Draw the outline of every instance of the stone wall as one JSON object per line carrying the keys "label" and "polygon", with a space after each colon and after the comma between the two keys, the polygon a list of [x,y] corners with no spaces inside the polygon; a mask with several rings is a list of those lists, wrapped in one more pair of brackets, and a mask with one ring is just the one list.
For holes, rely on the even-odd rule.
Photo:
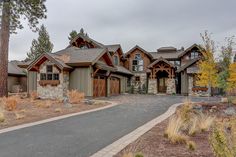
{"label": "stone wall", "polygon": [[60,80],[59,78],[60,84],[56,86],[49,85],[43,86],[42,87],[39,83],[40,79],[40,73],[44,73],[47,71],[45,71],[46,69],[45,68],[48,62],[46,62],[40,66],[39,74],[37,76],[37,93],[40,98],[45,99],[58,99],[63,100],[67,93],[67,91],[69,88],[69,72],[65,71],[63,72],[59,72],[59,71],[54,65],[53,67],[53,71],[54,73],[58,72],[59,74]]}
{"label": "stone wall", "polygon": [[155,79],[149,79],[148,84],[148,93],[151,94],[157,94],[157,80]]}
{"label": "stone wall", "polygon": [[166,93],[169,94],[176,94],[176,88],[175,79],[171,78],[173,79],[169,78],[168,77],[167,81],[166,85],[167,83],[167,89]]}
{"label": "stone wall", "polygon": [[[145,73],[134,73],[134,75],[131,80],[131,86],[133,86],[133,92],[136,93],[146,93],[147,89],[147,74]],[[136,76],[140,77],[140,81],[138,83],[135,79],[135,77],[138,77]]]}

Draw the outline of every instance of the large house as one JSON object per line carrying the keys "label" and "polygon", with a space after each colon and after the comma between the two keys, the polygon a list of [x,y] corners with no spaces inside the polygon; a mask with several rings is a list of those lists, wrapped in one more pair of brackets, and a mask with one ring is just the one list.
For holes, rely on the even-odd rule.
{"label": "large house", "polygon": [[28,74],[28,92],[37,91],[40,98],[56,98],[63,99],[66,95],[67,91],[74,89],[85,93],[86,96],[91,97],[100,97],[116,95],[127,92],[148,93],[152,94],[163,93],[172,94],[177,93],[186,95],[191,94],[198,90],[194,90],[197,70],[196,64],[199,58],[200,54],[199,46],[195,44],[185,50],[181,47],[180,51],[173,47],[164,47],[157,50],[157,52],[148,52],[138,46],[136,46],[126,53],[124,54],[120,44],[112,45],[105,45],[94,40],[89,37],[84,32],[80,32],[77,37],[72,40],[67,48],[54,53],[47,53],[43,54],[33,61],[27,66]]}

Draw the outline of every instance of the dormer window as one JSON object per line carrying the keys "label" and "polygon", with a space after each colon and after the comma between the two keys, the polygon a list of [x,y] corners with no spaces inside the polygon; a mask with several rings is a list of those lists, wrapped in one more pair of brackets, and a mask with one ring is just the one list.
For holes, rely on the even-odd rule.
{"label": "dormer window", "polygon": [[141,55],[142,54],[135,54],[135,57],[132,63],[132,70],[135,71],[139,72],[144,70],[144,69],[143,66],[144,68],[144,63],[142,58]]}
{"label": "dormer window", "polygon": [[115,65],[119,65],[119,60],[118,56],[115,55],[114,58],[114,63]]}
{"label": "dormer window", "polygon": [[199,53],[196,51],[192,51],[190,54],[190,59],[194,59],[199,57]]}

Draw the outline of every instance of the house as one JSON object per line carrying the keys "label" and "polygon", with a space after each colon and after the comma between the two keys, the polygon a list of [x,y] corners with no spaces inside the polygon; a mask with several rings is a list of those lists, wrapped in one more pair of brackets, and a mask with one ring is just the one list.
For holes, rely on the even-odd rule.
{"label": "house", "polygon": [[52,98],[63,99],[66,95],[68,90],[74,89],[85,93],[85,96],[90,97],[100,97],[116,95],[129,91],[127,84],[133,74],[127,69],[123,66],[124,62],[124,56],[123,51],[120,45],[105,45],[98,42],[92,39],[86,34],[82,31],[81,31],[76,38],[71,41],[68,47],[64,49],[54,53],[45,53],[40,56],[29,64],[27,68],[28,74],[28,92],[37,91],[39,97],[44,98]]}
{"label": "house", "polygon": [[196,84],[196,75],[198,72],[197,63],[202,56],[199,45],[194,44],[185,50],[183,48],[179,49],[172,47],[163,47],[159,48],[156,52],[148,52],[142,48],[137,45],[130,50],[125,54],[125,61],[124,66],[131,71],[134,75],[131,81],[131,85],[135,92],[140,93],[150,93],[155,94],[159,93],[174,94],[190,95],[203,94],[206,92],[207,88],[203,87],[198,87]]}
{"label": "house", "polygon": [[26,92],[27,90],[27,80],[26,71],[18,66],[18,65],[22,63],[19,61],[12,61],[8,62],[8,92],[13,93]]}

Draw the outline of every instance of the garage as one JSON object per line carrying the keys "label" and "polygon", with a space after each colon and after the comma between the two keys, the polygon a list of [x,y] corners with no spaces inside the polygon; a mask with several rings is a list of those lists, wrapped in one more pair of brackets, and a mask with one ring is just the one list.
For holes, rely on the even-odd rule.
{"label": "garage", "polygon": [[110,80],[110,93],[111,97],[113,95],[119,95],[120,93],[120,79],[115,77],[111,77]]}
{"label": "garage", "polygon": [[96,76],[95,78],[94,76],[93,85],[93,96],[96,97],[105,97],[107,92],[106,91],[107,87],[106,89],[106,77],[102,76]]}

